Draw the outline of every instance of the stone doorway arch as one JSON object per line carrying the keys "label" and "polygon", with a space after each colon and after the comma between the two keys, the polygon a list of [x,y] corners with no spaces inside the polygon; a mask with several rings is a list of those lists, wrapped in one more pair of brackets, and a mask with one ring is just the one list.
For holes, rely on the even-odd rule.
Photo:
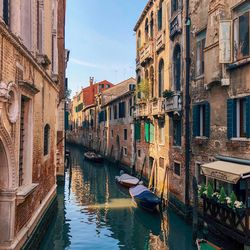
{"label": "stone doorway arch", "polygon": [[0,138],[0,141],[0,173],[0,191],[3,190],[7,190],[9,187],[9,173],[8,160],[5,148],[3,143]]}

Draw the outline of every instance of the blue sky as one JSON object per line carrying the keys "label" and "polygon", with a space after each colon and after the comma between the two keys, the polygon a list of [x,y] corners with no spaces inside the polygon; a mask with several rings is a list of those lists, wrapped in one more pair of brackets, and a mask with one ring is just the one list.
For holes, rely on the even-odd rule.
{"label": "blue sky", "polygon": [[133,29],[143,9],[148,0],[69,0],[67,4],[66,31],[66,48],[70,50],[70,58],[67,70],[67,76],[69,80],[69,89],[71,89],[73,94],[82,87],[87,87],[90,76],[94,76],[96,81],[107,80],[116,83],[125,79],[131,76],[135,76],[135,57],[136,53],[135,49],[136,43]]}

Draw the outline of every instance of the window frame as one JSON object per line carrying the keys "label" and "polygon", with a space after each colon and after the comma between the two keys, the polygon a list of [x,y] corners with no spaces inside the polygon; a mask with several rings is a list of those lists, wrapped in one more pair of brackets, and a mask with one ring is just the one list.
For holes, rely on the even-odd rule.
{"label": "window frame", "polygon": [[[174,161],[173,166],[173,175],[178,178],[181,178],[181,163],[177,161]],[[176,165],[179,165],[179,173],[180,174],[176,173],[175,169],[176,171]]]}
{"label": "window frame", "polygon": [[51,129],[49,124],[47,124],[49,123],[45,124],[44,129],[44,142],[43,153],[44,157],[48,156],[50,153],[50,148],[51,144],[50,146],[51,142],[50,140],[51,136]]}

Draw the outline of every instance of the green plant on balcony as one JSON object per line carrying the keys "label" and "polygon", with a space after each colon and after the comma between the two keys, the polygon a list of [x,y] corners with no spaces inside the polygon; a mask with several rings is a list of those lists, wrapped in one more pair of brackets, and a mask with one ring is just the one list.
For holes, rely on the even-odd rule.
{"label": "green plant on balcony", "polygon": [[164,90],[162,94],[162,95],[165,99],[169,99],[173,97],[174,93],[172,90]]}
{"label": "green plant on balcony", "polygon": [[146,101],[149,99],[150,91],[150,86],[148,80],[144,80],[146,79],[143,80],[139,83],[136,85],[135,95],[138,96],[136,97],[140,96],[140,100],[145,102]]}
{"label": "green plant on balcony", "polygon": [[207,198],[211,199],[213,196],[214,191],[212,186],[210,182],[207,187],[207,195],[206,193]]}
{"label": "green plant on balcony", "polygon": [[152,100],[152,102],[157,102],[158,100],[158,98],[157,97],[153,97]]}
{"label": "green plant on balcony", "polygon": [[219,203],[223,204],[227,202],[226,201],[227,196],[225,192],[224,187],[221,187],[220,192],[219,199]]}

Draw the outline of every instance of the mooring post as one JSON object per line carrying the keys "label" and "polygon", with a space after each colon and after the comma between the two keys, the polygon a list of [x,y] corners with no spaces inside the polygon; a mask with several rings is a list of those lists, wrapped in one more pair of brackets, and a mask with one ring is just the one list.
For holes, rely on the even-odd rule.
{"label": "mooring post", "polygon": [[197,238],[198,228],[198,190],[197,181],[196,177],[193,177],[193,198],[194,202],[193,209],[193,243],[195,243]]}

